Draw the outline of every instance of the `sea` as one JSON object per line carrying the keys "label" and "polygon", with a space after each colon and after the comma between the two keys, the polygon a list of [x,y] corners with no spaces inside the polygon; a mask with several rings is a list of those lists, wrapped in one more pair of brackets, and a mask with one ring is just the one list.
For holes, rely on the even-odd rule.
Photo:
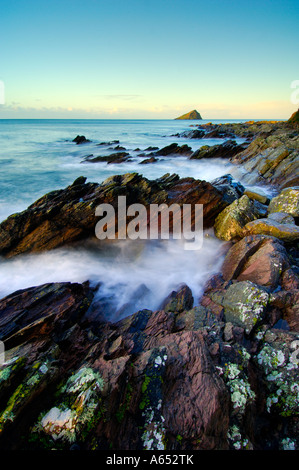
{"label": "sea", "polygon": [[[100,183],[112,175],[136,172],[149,179],[155,179],[167,173],[209,181],[228,173],[241,183],[245,171],[223,159],[191,160],[184,156],[165,157],[152,164],[140,165],[140,154],[150,147],[163,147],[175,142],[180,145],[187,144],[194,150],[204,145],[213,145],[224,142],[226,139],[188,139],[176,135],[210,121],[150,120],[23,120],[0,120],[0,222],[13,213],[22,211],[39,198],[52,190],[64,188],[80,176],[85,176],[88,182]],[[106,306],[105,311],[110,320],[116,321],[141,309],[158,309],[166,296],[186,283],[192,290],[195,305],[197,305],[205,284],[212,275],[219,272],[225,252],[224,243],[216,238],[212,229],[205,232],[202,249],[195,251],[186,251],[180,240],[148,240],[143,242],[124,240],[110,248],[95,251],[86,246],[56,249],[48,252],[22,255],[7,260],[0,258],[0,299],[18,290],[51,282],[90,282],[96,289],[96,302]],[[110,155],[117,145],[126,149],[132,157],[128,162],[109,164],[105,162],[91,163],[84,159],[88,156]],[[90,141],[79,146],[72,140],[78,135],[83,135]],[[244,122],[240,120],[213,120],[213,123]]]}

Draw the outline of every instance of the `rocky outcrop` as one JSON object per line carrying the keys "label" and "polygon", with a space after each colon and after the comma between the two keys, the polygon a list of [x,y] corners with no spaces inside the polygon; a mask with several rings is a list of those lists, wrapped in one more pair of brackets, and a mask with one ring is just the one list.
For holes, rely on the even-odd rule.
{"label": "rocky outcrop", "polygon": [[264,136],[257,136],[244,151],[238,154],[232,158],[232,162],[241,164],[244,169],[249,175],[245,177],[248,183],[263,182],[272,184],[281,187],[298,186],[299,162],[299,142],[297,133],[287,128],[283,130],[281,129]]}
{"label": "rocky outcrop", "polygon": [[291,117],[289,118],[288,123],[290,125],[295,126],[293,127],[298,127],[299,123],[299,108],[297,111],[293,113]]}
{"label": "rocky outcrop", "polygon": [[193,110],[177,118],[174,119],[178,120],[202,120],[202,118],[199,112],[195,110]]}
{"label": "rocky outcrop", "polygon": [[226,158],[228,159],[239,153],[244,150],[244,145],[239,145],[233,140],[228,140],[222,144],[218,144],[213,146],[206,145],[201,147],[192,153],[189,158],[191,159],[214,158]]}
{"label": "rocky outcrop", "polygon": [[77,135],[76,138],[74,138],[72,142],[74,142],[78,145],[84,143],[90,142],[90,140],[86,139],[87,138],[83,135]]}
{"label": "rocky outcrop", "polygon": [[[89,282],[82,284],[65,282],[37,286],[15,292],[0,300],[0,339],[5,344],[5,362],[0,367],[0,450],[71,450],[165,450],[173,451],[241,449],[280,450],[299,449],[299,310],[298,187],[289,185],[292,167],[295,179],[296,159],[288,160],[296,145],[296,137],[286,125],[284,134],[278,132],[277,122],[260,125],[260,135],[245,157],[243,152],[235,157],[249,166],[255,162],[259,177],[279,182],[281,190],[271,199],[248,189],[227,174],[211,183],[167,174],[152,182],[135,173],[111,177],[101,184],[86,183],[86,178],[80,176],[67,188],[48,193],[21,213],[12,215],[0,225],[0,255],[10,257],[22,253],[49,249],[93,237],[96,223],[95,208],[104,201],[117,208],[118,195],[126,195],[128,204],[139,202],[147,206],[151,203],[204,204],[204,227],[214,227],[215,235],[228,243],[222,244],[225,256],[220,272],[206,281],[201,298],[195,298],[190,287],[182,282],[164,300],[157,311],[142,309],[118,321],[110,321],[106,299],[97,297]],[[132,297],[145,298],[149,291],[143,283],[132,292]],[[126,315],[127,303],[119,311]],[[284,144],[289,153],[281,154]],[[262,174],[262,162],[268,169]]]}
{"label": "rocky outcrop", "polygon": [[[164,203],[169,206],[176,202],[180,206],[188,203],[192,205],[203,204],[204,227],[211,227],[216,217],[228,204],[225,194],[226,190],[218,188],[207,182],[188,178],[180,178],[176,175],[166,175],[158,180],[150,181],[136,173],[131,173],[120,176],[112,176],[101,184],[91,183],[86,183],[82,176],[67,188],[50,192],[31,205],[23,212],[12,215],[0,224],[0,255],[10,257],[22,253],[35,252],[52,249],[82,240],[95,238],[95,229],[98,219],[95,214],[96,207],[103,203],[109,203],[114,207],[117,215],[119,196],[126,196],[127,206],[134,203],[144,204],[148,208],[151,203],[160,204]],[[192,227],[195,222],[192,218]],[[111,223],[115,223],[114,218]]]}

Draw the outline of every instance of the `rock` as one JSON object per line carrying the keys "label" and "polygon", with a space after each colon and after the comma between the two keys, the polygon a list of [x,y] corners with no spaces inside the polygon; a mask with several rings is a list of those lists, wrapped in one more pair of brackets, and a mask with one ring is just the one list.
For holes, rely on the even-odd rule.
{"label": "rock", "polygon": [[276,238],[262,235],[256,235],[252,236],[248,236],[233,245],[228,252],[221,269],[224,280],[228,281],[234,279],[241,281],[250,281],[258,285],[275,289],[278,285],[281,273],[289,267],[289,263],[286,251],[284,247]]}
{"label": "rock", "polygon": [[179,287],[178,291],[173,291],[163,302],[160,308],[166,312],[181,312],[185,310],[189,310],[192,309],[194,300],[193,298],[191,289],[187,285],[183,285]]}
{"label": "rock", "polygon": [[285,223],[277,223],[275,220],[267,218],[262,218],[247,223],[244,227],[243,232],[244,236],[250,235],[261,234],[273,236],[283,241],[294,241],[299,239],[299,228],[292,223],[291,224]]}
{"label": "rock", "polygon": [[252,199],[256,200],[262,204],[269,204],[270,200],[267,196],[259,193],[257,193],[254,191],[253,191],[246,189],[245,191],[244,189],[244,194],[248,196],[251,200]]}
{"label": "rock", "polygon": [[[298,396],[298,359],[297,355],[298,349],[298,336],[291,333],[277,330],[273,330],[266,333],[261,349],[255,357],[255,360],[262,373],[263,384],[266,386],[266,398],[264,405],[268,413],[277,413],[282,416],[295,416],[298,412],[299,405]],[[289,429],[290,434],[288,438],[292,438],[293,432]]]}
{"label": "rock", "polygon": [[299,217],[299,187],[289,187],[284,189],[280,192],[278,196],[274,197],[271,201],[269,205],[268,211],[269,213],[282,212],[287,213],[295,217]]}
{"label": "rock", "polygon": [[68,324],[71,325],[77,321],[84,315],[90,304],[93,296],[88,284],[57,283],[55,284],[45,284],[41,286],[21,290],[4,298],[0,302],[0,329],[1,327],[0,339],[5,342],[6,348],[14,347],[19,344],[37,337],[41,340],[43,336],[47,336],[59,330],[61,323],[66,329]]}
{"label": "rock", "polygon": [[178,120],[202,120],[202,118],[199,112],[195,110],[193,110],[177,118],[174,119]]}
{"label": "rock", "polygon": [[228,159],[239,153],[244,150],[244,145],[238,145],[234,140],[229,140],[224,143],[211,146],[206,145],[201,147],[192,153],[189,158],[192,159],[215,158],[226,158]]}
{"label": "rock", "polygon": [[278,308],[282,314],[282,319],[287,323],[287,329],[295,332],[299,330],[299,289],[293,289],[291,290],[280,291],[272,293],[270,301],[271,306]]}
{"label": "rock", "polygon": [[240,198],[243,194],[245,189],[243,185],[239,182],[233,179],[233,178],[230,174],[226,174],[212,181],[211,184],[222,192],[226,201],[230,204],[235,200]]}
{"label": "rock", "polygon": [[275,212],[268,214],[268,219],[269,219],[273,220],[279,224],[288,224],[295,225],[295,221],[293,217],[289,214],[282,212]]}
{"label": "rock", "polygon": [[[71,185],[64,189],[50,192],[31,205],[25,211],[12,215],[0,224],[0,254],[9,257],[22,253],[36,252],[51,249],[81,240],[95,239],[95,229],[98,219],[95,214],[96,207],[103,203],[113,204],[117,212],[118,203],[118,196],[125,195],[127,206],[134,203],[144,204],[147,209],[151,203],[171,205],[176,202],[180,207],[184,204],[203,204],[203,228],[212,227],[216,217],[227,205],[224,194],[209,183],[191,178],[180,178],[176,175],[168,175],[153,181],[148,180],[137,173],[131,173],[120,176],[112,176],[100,184],[90,183]],[[194,228],[194,219],[192,219],[192,231]]]}
{"label": "rock", "polygon": [[77,146],[79,144],[90,142],[90,140],[86,139],[87,138],[83,135],[77,135],[77,137],[73,139],[72,143],[73,142],[76,142]]}
{"label": "rock", "polygon": [[193,153],[191,147],[185,144],[181,146],[180,147],[177,143],[173,143],[166,146],[159,150],[153,152],[148,155],[159,156],[180,155],[184,155],[189,156]]}
{"label": "rock", "polygon": [[150,158],[145,159],[140,162],[140,164],[144,164],[155,163],[159,160],[158,159],[154,157],[150,157]]}
{"label": "rock", "polygon": [[297,184],[298,177],[293,175],[298,175],[299,169],[299,161],[298,157],[299,151],[299,146],[298,139],[292,130],[286,128],[280,125],[278,129],[266,136],[257,136],[249,145],[245,150],[231,158],[232,163],[241,164],[246,172],[244,176],[246,182],[251,184],[260,183],[269,183],[274,185],[283,187],[290,186]]}
{"label": "rock", "polygon": [[99,156],[95,157],[91,156],[86,157],[84,160],[85,161],[93,163],[102,162],[107,162],[107,164],[118,163],[122,163],[129,160],[129,155],[131,155],[127,152],[117,152],[106,156]]}
{"label": "rock", "polygon": [[249,281],[241,281],[229,286],[225,293],[221,304],[224,308],[224,312],[225,320],[245,329],[246,334],[250,334],[255,326],[262,321],[265,314],[265,312],[269,299],[269,295],[265,289]]}
{"label": "rock", "polygon": [[260,216],[259,208],[255,202],[251,200],[244,194],[240,199],[237,199],[221,212],[216,218],[214,226],[215,235],[219,238],[227,241],[235,239],[243,236],[243,229],[247,223],[255,219]]}
{"label": "rock", "polygon": [[299,108],[297,111],[292,114],[288,121],[287,121],[289,125],[291,125],[295,127],[299,125]]}

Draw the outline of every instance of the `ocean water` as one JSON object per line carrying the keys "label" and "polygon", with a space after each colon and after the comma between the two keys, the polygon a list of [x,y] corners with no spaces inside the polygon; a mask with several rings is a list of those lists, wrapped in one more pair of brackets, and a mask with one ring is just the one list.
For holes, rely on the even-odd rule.
{"label": "ocean water", "polygon": [[[89,182],[101,182],[112,175],[137,171],[149,179],[154,179],[168,173],[177,173],[182,177],[189,176],[208,181],[228,173],[242,182],[242,170],[224,160],[191,161],[184,157],[165,157],[154,164],[140,165],[141,158],[137,156],[151,145],[160,148],[176,141],[179,145],[187,144],[194,150],[203,145],[213,145],[226,139],[190,139],[174,137],[177,133],[192,129],[194,122],[169,120],[0,120],[0,222],[10,214],[21,211],[47,192],[68,186],[79,176],[85,176]],[[167,295],[181,284],[186,282],[192,290],[196,305],[205,283],[211,275],[219,270],[223,259],[223,243],[214,237],[212,230],[205,234],[202,250],[187,252],[180,241],[149,241],[142,243],[125,241],[117,244],[111,249],[68,248],[58,249],[47,253],[19,256],[10,260],[0,259],[0,298],[20,289],[49,282],[67,281],[80,282],[89,281],[100,286],[96,297],[99,302],[109,304],[109,315],[118,318],[142,308],[156,309]],[[84,158],[89,155],[108,155],[113,153],[116,145],[124,147],[132,156],[132,161],[119,164],[95,163],[85,162]],[[84,135],[90,142],[78,145],[71,141],[78,135]],[[212,121],[217,122],[241,122],[237,121]],[[120,144],[108,144],[117,140]]]}

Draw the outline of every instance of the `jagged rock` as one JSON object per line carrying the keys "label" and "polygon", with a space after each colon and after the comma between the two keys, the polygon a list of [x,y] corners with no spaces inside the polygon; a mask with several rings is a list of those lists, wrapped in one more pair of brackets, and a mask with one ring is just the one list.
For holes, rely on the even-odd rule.
{"label": "jagged rock", "polygon": [[162,302],[161,309],[167,312],[181,312],[185,310],[189,310],[192,309],[194,300],[193,298],[191,289],[187,285],[183,285],[178,288],[178,291],[174,291]]}
{"label": "jagged rock", "polygon": [[107,162],[107,164],[118,163],[122,163],[129,160],[130,153],[126,152],[118,152],[105,156],[100,156],[94,157],[93,155],[87,157],[83,160],[85,161],[93,163],[102,162]]}
{"label": "jagged rock", "polygon": [[159,150],[153,152],[148,155],[159,156],[179,155],[183,155],[190,156],[192,153],[192,148],[185,144],[181,146],[180,147],[177,143],[173,143],[166,146]]}
{"label": "jagged rock", "polygon": [[140,162],[140,164],[144,164],[155,163],[159,160],[158,159],[154,157],[150,157],[150,158],[145,159]]}
{"label": "jagged rock", "polygon": [[289,187],[284,189],[280,192],[278,196],[274,197],[270,202],[268,210],[269,213],[283,212],[291,215],[295,217],[299,217],[299,187]]}
{"label": "jagged rock", "polygon": [[224,143],[211,146],[206,145],[201,147],[192,153],[189,158],[192,159],[215,158],[226,158],[228,159],[239,153],[244,150],[244,145],[238,145],[234,140],[229,140]]}
{"label": "jagged rock", "polygon": [[265,182],[285,187],[292,186],[298,184],[299,161],[298,157],[299,147],[298,137],[290,130],[281,128],[267,136],[257,136],[244,151],[234,156],[231,160],[234,163],[241,164],[245,171],[247,172],[244,176],[248,183]]}
{"label": "jagged rock", "polygon": [[[64,189],[50,192],[38,200],[22,212],[12,215],[0,224],[0,255],[10,257],[21,253],[48,250],[80,240],[95,239],[95,229],[98,219],[95,214],[96,207],[103,203],[113,204],[117,215],[118,195],[126,196],[127,206],[134,203],[139,203],[148,208],[153,203],[170,205],[176,202],[180,207],[184,204],[203,204],[203,220],[204,228],[209,227],[214,223],[215,218],[227,205],[224,194],[209,183],[191,178],[180,178],[176,175],[165,175],[157,180],[151,181],[134,172],[120,176],[112,176],[100,184],[94,183],[84,183],[80,180]],[[194,220],[192,220],[192,229],[194,229]]]}
{"label": "jagged rock", "polygon": [[239,182],[235,180],[234,179],[230,174],[226,174],[212,181],[211,184],[218,189],[223,193],[225,198],[230,205],[234,200],[235,200],[240,198],[243,194],[245,189],[243,185]]}

